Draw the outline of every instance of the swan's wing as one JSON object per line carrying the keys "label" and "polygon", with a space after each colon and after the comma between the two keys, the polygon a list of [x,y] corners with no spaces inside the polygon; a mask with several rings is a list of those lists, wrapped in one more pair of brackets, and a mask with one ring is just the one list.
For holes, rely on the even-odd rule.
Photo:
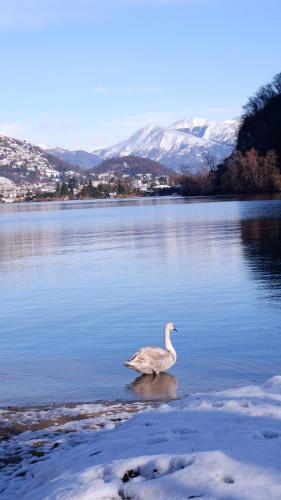
{"label": "swan's wing", "polygon": [[165,350],[159,347],[145,347],[136,352],[129,361],[129,362],[138,363],[150,363],[154,365],[160,363],[164,362],[169,357],[169,353]]}

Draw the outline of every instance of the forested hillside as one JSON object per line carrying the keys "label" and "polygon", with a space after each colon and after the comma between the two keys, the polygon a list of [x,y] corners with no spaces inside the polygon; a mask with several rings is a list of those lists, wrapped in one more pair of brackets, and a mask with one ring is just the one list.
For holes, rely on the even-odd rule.
{"label": "forested hillside", "polygon": [[272,82],[260,88],[255,95],[252,96],[244,107],[244,113],[242,117],[241,125],[238,133],[237,144],[237,150],[244,153],[253,148],[261,155],[264,156],[270,151],[275,151],[278,157],[277,161],[279,169],[281,169],[281,72],[274,77]]}
{"label": "forested hillside", "polygon": [[268,193],[281,191],[281,72],[273,78],[271,83],[263,86],[250,98],[245,106],[238,130],[235,151],[218,166],[210,165],[210,170],[194,176],[184,176],[180,181],[183,187],[183,194],[231,194],[254,193]]}

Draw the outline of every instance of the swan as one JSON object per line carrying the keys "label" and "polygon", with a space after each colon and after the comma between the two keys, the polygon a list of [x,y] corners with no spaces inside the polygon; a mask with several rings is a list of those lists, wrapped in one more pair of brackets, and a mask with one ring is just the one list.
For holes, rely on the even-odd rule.
{"label": "swan", "polygon": [[165,349],[158,347],[145,347],[136,352],[129,360],[124,363],[124,366],[133,369],[138,372],[145,374],[151,374],[156,375],[172,367],[175,363],[177,358],[175,350],[170,339],[170,333],[177,330],[173,322],[169,321],[164,325],[164,339]]}

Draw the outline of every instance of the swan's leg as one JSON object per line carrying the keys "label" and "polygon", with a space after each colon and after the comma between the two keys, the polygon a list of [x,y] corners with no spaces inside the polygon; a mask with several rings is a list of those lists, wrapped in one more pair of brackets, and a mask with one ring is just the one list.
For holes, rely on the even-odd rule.
{"label": "swan's leg", "polygon": [[153,374],[153,379],[156,379],[154,378],[160,374],[154,370],[152,370]]}

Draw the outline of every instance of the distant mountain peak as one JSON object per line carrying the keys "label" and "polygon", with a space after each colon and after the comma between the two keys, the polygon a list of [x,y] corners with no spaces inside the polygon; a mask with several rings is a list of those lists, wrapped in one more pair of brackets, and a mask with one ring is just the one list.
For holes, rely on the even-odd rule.
{"label": "distant mountain peak", "polygon": [[216,121],[203,118],[193,118],[189,117],[173,123],[168,127],[164,127],[148,125],[138,130],[128,139],[107,148],[93,152],[103,159],[126,156],[132,155],[151,159],[162,163],[168,167],[180,171],[195,171],[206,163],[206,157],[212,157],[217,164],[229,154],[235,146],[237,121],[233,120]]}

